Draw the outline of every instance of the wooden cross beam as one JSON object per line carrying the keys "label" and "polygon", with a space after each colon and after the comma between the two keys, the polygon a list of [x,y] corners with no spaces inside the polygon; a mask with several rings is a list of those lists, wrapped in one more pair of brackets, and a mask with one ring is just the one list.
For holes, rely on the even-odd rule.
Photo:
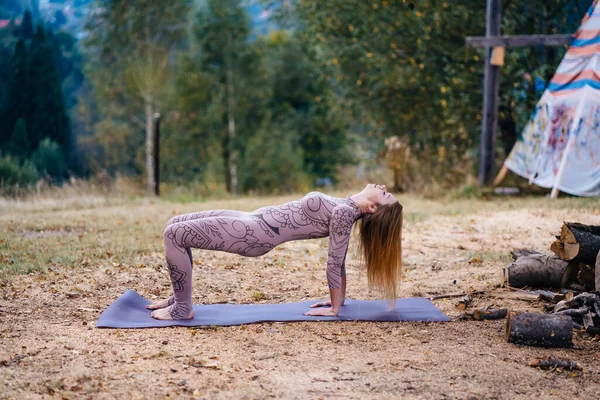
{"label": "wooden cross beam", "polygon": [[466,46],[471,48],[492,47],[500,46],[505,47],[521,47],[541,45],[546,46],[558,46],[570,44],[573,38],[572,34],[555,34],[551,35],[520,35],[502,36],[482,37],[468,36],[466,39]]}
{"label": "wooden cross beam", "polygon": [[466,46],[476,48],[481,47],[486,48],[484,78],[484,85],[482,121],[482,131],[480,151],[480,165],[478,179],[480,185],[487,185],[492,182],[498,115],[498,109],[500,66],[496,63],[492,63],[493,47],[518,47],[542,45],[547,46],[558,46],[570,44],[572,39],[572,35],[524,35],[500,36],[501,24],[501,9],[500,0],[487,0],[486,9],[486,37],[466,37]]}

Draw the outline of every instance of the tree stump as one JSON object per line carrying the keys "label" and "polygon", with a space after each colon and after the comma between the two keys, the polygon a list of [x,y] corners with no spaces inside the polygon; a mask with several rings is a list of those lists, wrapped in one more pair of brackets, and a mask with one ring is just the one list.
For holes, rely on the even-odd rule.
{"label": "tree stump", "polygon": [[600,226],[585,225],[580,223],[573,223],[565,222],[561,228],[561,232],[556,241],[551,246],[551,250],[558,255],[561,259],[586,264],[591,266],[595,264],[598,253],[600,250]]}
{"label": "tree stump", "polygon": [[577,275],[579,269],[577,265],[560,259],[557,255],[543,255],[538,253],[520,256],[504,270],[504,278],[509,286],[518,288],[526,286],[559,288],[566,287],[572,282],[576,281]]}
{"label": "tree stump", "polygon": [[534,313],[514,313],[512,312],[508,315],[506,327],[506,338],[508,342],[512,343],[532,346],[551,347],[572,347],[572,319],[566,316],[556,315],[546,315]]}

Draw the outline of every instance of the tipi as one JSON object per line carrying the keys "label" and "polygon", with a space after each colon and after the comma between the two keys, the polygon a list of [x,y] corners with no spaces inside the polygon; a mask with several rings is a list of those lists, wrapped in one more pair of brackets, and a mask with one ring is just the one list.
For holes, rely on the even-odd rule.
{"label": "tipi", "polygon": [[600,196],[600,0],[595,0],[586,13],[580,27],[574,35],[573,40],[550,83],[544,92],[523,132],[505,162],[503,170],[509,169],[539,186],[553,189],[551,197],[556,197],[559,190],[570,194],[582,196]]}

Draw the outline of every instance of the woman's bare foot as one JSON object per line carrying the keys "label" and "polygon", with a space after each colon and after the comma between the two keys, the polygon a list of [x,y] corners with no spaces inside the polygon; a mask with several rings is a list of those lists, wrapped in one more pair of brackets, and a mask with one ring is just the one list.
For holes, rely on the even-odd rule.
{"label": "woman's bare foot", "polygon": [[158,320],[186,320],[193,319],[194,314],[192,309],[187,316],[183,315],[179,311],[175,309],[175,304],[166,308],[158,309],[151,313],[151,317]]}
{"label": "woman's bare foot", "polygon": [[146,306],[147,309],[152,310],[164,309],[173,304],[174,304],[174,296],[170,296],[168,299],[162,300],[151,304]]}

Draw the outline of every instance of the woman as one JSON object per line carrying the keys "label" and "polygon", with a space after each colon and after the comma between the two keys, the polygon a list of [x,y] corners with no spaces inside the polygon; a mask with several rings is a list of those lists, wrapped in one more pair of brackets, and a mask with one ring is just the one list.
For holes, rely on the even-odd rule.
{"label": "woman", "polygon": [[146,308],[154,310],[151,315],[154,319],[167,320],[192,319],[194,315],[192,304],[192,272],[193,262],[191,248],[222,251],[258,258],[282,243],[295,240],[329,237],[329,248],[327,266],[327,278],[331,301],[314,304],[305,315],[320,316],[336,316],[344,302],[346,285],[345,260],[353,223],[359,220],[359,238],[361,255],[367,270],[367,277],[370,285],[379,290],[392,302],[396,299],[397,283],[401,268],[401,248],[402,206],[384,185],[369,184],[361,192],[345,198],[336,198],[317,192],[311,192],[301,199],[278,206],[264,207],[249,213],[229,210],[217,210],[186,214],[172,218],[168,223],[164,233],[165,252],[174,294],[167,299],[151,304]]}

